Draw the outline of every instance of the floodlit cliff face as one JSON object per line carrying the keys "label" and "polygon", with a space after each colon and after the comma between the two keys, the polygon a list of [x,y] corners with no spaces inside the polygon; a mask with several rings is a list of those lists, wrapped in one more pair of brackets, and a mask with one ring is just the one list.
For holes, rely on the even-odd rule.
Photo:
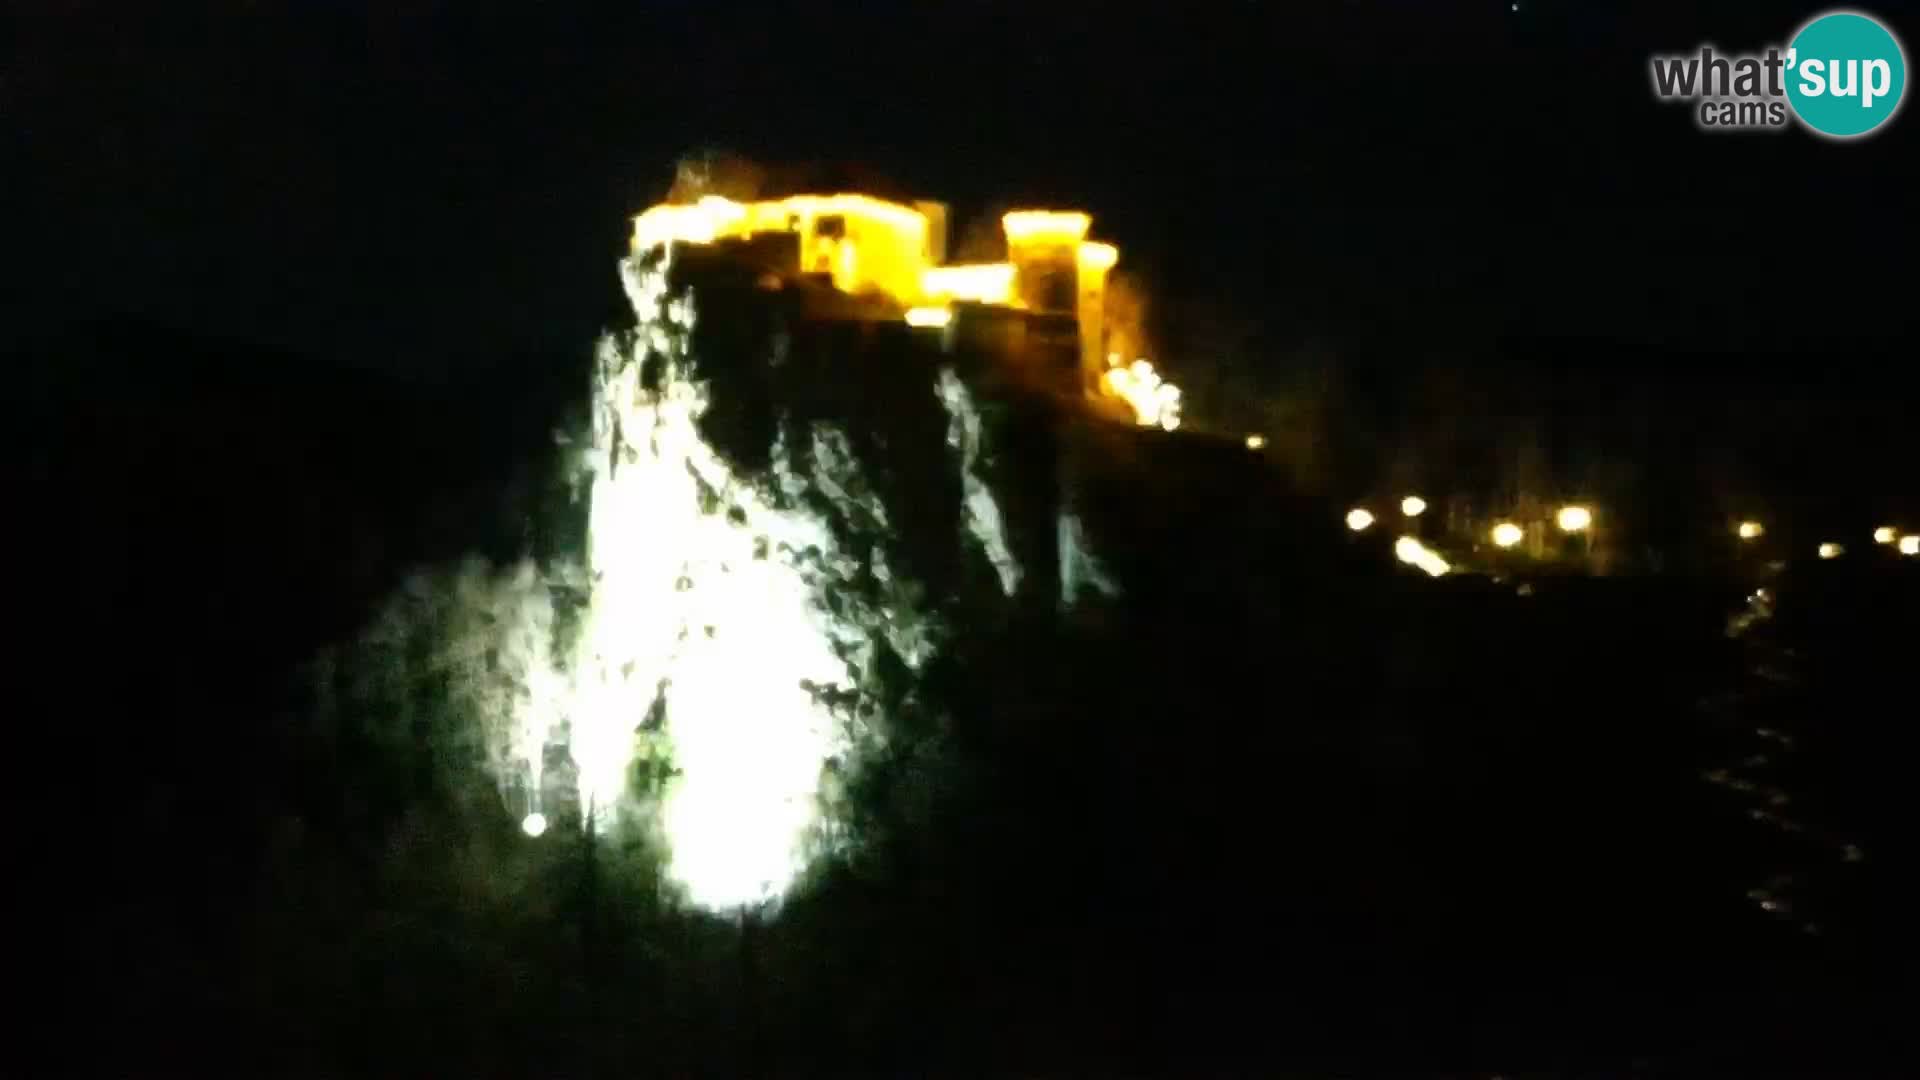
{"label": "floodlit cliff face", "polygon": [[[840,844],[835,807],[846,774],[887,741],[890,721],[902,713],[938,711],[918,686],[961,622],[978,629],[1023,611],[1048,617],[1084,598],[1118,591],[1059,492],[1056,440],[1042,415],[988,405],[930,343],[902,325],[804,322],[788,296],[763,290],[738,267],[692,255],[629,259],[621,268],[637,326],[599,343],[590,439],[580,456],[589,518],[584,566],[548,570],[549,596],[527,588],[530,570],[505,581],[489,630],[488,758],[510,808],[533,839],[561,821],[603,832],[626,825],[652,834],[664,849],[667,875],[696,906],[719,909],[777,899],[803,871],[810,856]],[[551,607],[564,595],[578,612],[557,620]]]}

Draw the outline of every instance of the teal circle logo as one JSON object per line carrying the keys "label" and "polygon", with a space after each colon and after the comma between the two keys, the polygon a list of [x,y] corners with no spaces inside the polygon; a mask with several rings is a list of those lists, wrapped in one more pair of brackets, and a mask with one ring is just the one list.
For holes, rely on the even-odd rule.
{"label": "teal circle logo", "polygon": [[1796,115],[1812,130],[1831,137],[1848,138],[1867,134],[1884,124],[1899,109],[1905,85],[1905,58],[1899,42],[1887,28],[1871,17],[1851,12],[1835,12],[1818,17],[1801,29],[1788,48],[1786,95]]}

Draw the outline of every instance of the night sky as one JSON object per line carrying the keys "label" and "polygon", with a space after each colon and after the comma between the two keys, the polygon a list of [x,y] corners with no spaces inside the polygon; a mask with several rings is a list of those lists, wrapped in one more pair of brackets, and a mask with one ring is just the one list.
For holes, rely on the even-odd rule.
{"label": "night sky", "polygon": [[614,270],[632,213],[664,194],[680,154],[716,147],[770,162],[856,162],[969,213],[1029,201],[1085,206],[1167,311],[1211,312],[1276,358],[1309,338],[1411,351],[1530,338],[1584,338],[1689,348],[1806,346],[1828,350],[1905,331],[1915,175],[1912,116],[1859,144],[1830,144],[1802,132],[1712,137],[1651,98],[1646,55],[1710,42],[1735,50],[1783,40],[1815,7],[1751,4],[1400,3],[1158,5],[1144,16],[1086,3],[871,5],[651,2],[475,16],[465,3],[161,5],[25,4],[0,37],[0,165],[12,218],[11,259],[26,288],[5,290],[9,328],[124,314],[324,360],[412,375],[577,352],[622,315]]}

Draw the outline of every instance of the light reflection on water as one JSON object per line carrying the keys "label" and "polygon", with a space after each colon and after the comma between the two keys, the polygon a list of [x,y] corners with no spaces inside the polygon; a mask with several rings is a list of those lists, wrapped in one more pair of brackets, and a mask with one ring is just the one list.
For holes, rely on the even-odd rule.
{"label": "light reflection on water", "polygon": [[1775,587],[1764,586],[1753,591],[1728,618],[1727,634],[1740,645],[1740,671],[1731,689],[1701,702],[1701,709],[1731,734],[1726,763],[1703,772],[1703,780],[1723,790],[1754,828],[1764,830],[1755,849],[1761,853],[1754,882],[1744,895],[1758,910],[1816,937],[1826,932],[1822,898],[1841,885],[1842,865],[1864,862],[1867,852],[1855,839],[1800,808],[1810,800],[1800,798],[1802,738],[1795,732],[1818,718],[1806,695],[1807,679],[1801,656],[1774,635],[1777,598]]}

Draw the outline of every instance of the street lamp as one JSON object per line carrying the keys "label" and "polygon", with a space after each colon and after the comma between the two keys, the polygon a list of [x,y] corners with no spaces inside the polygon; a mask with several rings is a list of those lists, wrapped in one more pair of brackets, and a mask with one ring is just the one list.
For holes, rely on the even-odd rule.
{"label": "street lamp", "polygon": [[1511,522],[1502,521],[1491,530],[1491,538],[1496,545],[1504,549],[1511,548],[1518,544],[1524,539],[1525,533],[1521,527]]}
{"label": "street lamp", "polygon": [[1573,533],[1584,531],[1592,525],[1592,513],[1587,507],[1576,505],[1570,505],[1561,508],[1558,512],[1556,520],[1559,528],[1564,532]]}
{"label": "street lamp", "polygon": [[1911,534],[1901,537],[1898,543],[1898,549],[1902,555],[1911,556],[1920,555],[1920,534]]}
{"label": "street lamp", "polygon": [[1396,542],[1395,553],[1399,560],[1419,568],[1433,577],[1443,576],[1451,569],[1450,564],[1441,556],[1410,536],[1403,536]]}
{"label": "street lamp", "polygon": [[1832,542],[1826,542],[1820,544],[1817,550],[1819,558],[1826,560],[1837,558],[1845,552],[1842,545]]}
{"label": "street lamp", "polygon": [[1737,532],[1740,539],[1750,541],[1760,538],[1765,532],[1763,525],[1757,521],[1750,520],[1739,523]]}
{"label": "street lamp", "polygon": [[1896,530],[1888,526],[1882,526],[1874,529],[1873,536],[1874,542],[1878,544],[1894,544],[1896,537]]}
{"label": "street lamp", "polygon": [[1417,495],[1409,495],[1403,499],[1400,505],[1404,516],[1411,518],[1419,517],[1427,508],[1427,502]]}
{"label": "street lamp", "polygon": [[1374,522],[1374,516],[1367,510],[1363,508],[1356,508],[1349,511],[1345,519],[1347,525],[1350,530],[1357,532],[1364,531]]}

